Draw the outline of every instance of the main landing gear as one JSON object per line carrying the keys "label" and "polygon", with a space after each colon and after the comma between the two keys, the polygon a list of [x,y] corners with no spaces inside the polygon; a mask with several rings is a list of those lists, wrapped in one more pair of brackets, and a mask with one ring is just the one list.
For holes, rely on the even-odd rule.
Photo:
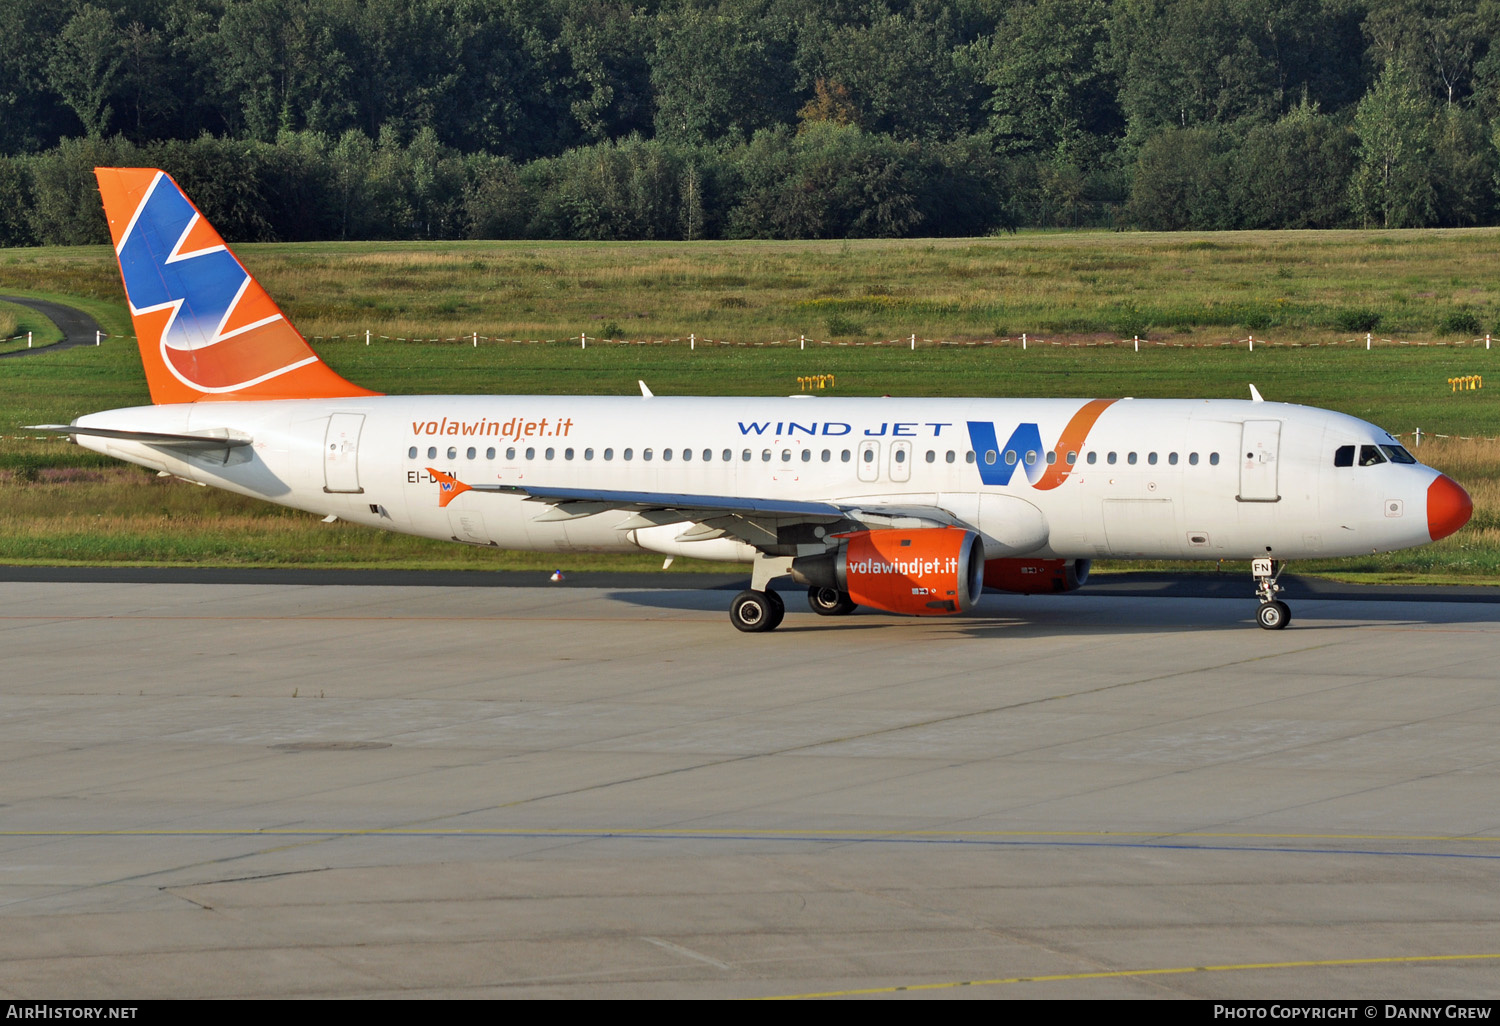
{"label": "main landing gear", "polygon": [[1252,560],[1252,573],[1255,583],[1256,591],[1261,603],[1258,609],[1256,618],[1260,627],[1269,630],[1279,630],[1285,628],[1292,620],[1289,606],[1274,596],[1281,590],[1277,582],[1286,562],[1265,558]]}
{"label": "main landing gear", "polygon": [[826,616],[840,616],[849,614],[857,608],[857,604],[851,599],[847,592],[840,591],[834,588],[813,586],[808,589],[808,603],[813,612]]}
{"label": "main landing gear", "polygon": [[730,616],[732,624],[741,632],[756,633],[774,630],[783,620],[785,612],[784,602],[776,592],[768,590],[746,590],[738,594],[731,604]]}

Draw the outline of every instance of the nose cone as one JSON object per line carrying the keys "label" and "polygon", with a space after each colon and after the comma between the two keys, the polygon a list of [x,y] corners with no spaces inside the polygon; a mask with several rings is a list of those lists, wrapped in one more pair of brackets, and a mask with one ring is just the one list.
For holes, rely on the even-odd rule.
{"label": "nose cone", "polygon": [[1429,484],[1427,495],[1427,508],[1430,538],[1436,540],[1449,536],[1465,525],[1471,517],[1473,508],[1472,500],[1466,491],[1454,481],[1445,475],[1440,475]]}

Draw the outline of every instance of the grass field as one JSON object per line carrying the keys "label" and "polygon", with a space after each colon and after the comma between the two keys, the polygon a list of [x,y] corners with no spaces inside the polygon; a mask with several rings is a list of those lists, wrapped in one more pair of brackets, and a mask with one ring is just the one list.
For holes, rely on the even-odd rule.
{"label": "grass field", "polygon": [[[1476,497],[1475,523],[1451,539],[1411,553],[1328,564],[1347,574],[1482,580],[1500,573],[1500,444],[1487,440],[1500,434],[1500,373],[1489,373],[1500,352],[1459,342],[1500,319],[1500,231],[1183,234],[1037,233],[999,239],[847,243],[294,245],[242,247],[245,260],[307,336],[359,336],[317,343],[325,359],[348,378],[386,392],[633,394],[641,377],[659,394],[784,394],[797,391],[799,375],[833,374],[835,395],[1246,396],[1252,381],[1268,399],[1340,409],[1406,435],[1423,430],[1422,459],[1453,474]],[[17,426],[148,401],[133,342],[112,338],[105,345],[6,361],[0,375],[0,561],[550,567],[541,557],[495,553],[353,528],[150,476],[62,443],[18,437]],[[105,248],[0,250],[0,289],[61,298],[79,295],[110,332],[127,331],[117,272]],[[758,343],[808,336],[843,345],[627,345],[593,340],[684,338],[690,333],[719,342]],[[488,338],[576,339],[572,344],[418,343],[379,340],[378,336],[456,338],[476,332]],[[1378,319],[1375,336],[1414,344],[1364,347],[1344,325]],[[656,567],[657,558],[579,558],[572,565]],[[1448,378],[1484,374],[1490,388],[1454,394]],[[1031,344],[974,345],[1025,331]],[[869,344],[917,333],[919,348]],[[1152,345],[1100,346],[1140,331]],[[1281,346],[1220,345],[1251,334]]]}
{"label": "grass field", "polygon": [[32,332],[31,346],[38,347],[48,345],[61,339],[62,334],[49,320],[20,305],[0,301],[0,353],[29,348],[26,333]]}

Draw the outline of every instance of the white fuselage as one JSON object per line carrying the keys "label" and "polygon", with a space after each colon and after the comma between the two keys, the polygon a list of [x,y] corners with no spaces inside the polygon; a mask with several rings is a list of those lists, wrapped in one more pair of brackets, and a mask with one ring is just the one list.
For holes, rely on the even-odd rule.
{"label": "white fuselage", "polygon": [[683,541],[681,524],[646,525],[623,509],[548,519],[548,506],[518,495],[470,492],[441,507],[430,467],[469,483],[828,501],[884,507],[936,507],[980,531],[990,557],[1224,559],[1342,556],[1404,548],[1428,542],[1426,494],[1437,472],[1420,464],[1334,465],[1338,447],[1395,443],[1385,431],[1350,416],[1296,405],[1232,400],[1120,400],[1108,406],[1066,452],[1055,450],[1084,401],[1065,399],[895,399],[516,396],[378,396],[351,399],[206,402],[115,410],[79,418],[78,425],[127,430],[190,433],[229,430],[254,439],[243,449],[199,455],[138,442],[79,435],[82,445],[189,480],[382,529],[503,548],[554,551],[649,551],[714,559],[753,560],[754,549],[730,537]]}

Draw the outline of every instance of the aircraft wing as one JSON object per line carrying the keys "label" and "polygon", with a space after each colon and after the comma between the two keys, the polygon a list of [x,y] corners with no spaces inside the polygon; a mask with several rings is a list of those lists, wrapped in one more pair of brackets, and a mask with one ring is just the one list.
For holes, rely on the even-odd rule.
{"label": "aircraft wing", "polygon": [[515,495],[548,507],[532,519],[540,522],[570,520],[614,510],[636,514],[623,527],[644,527],[675,523],[699,524],[683,537],[706,538],[723,534],[734,536],[758,547],[776,543],[783,529],[795,524],[838,525],[838,531],[875,527],[919,527],[966,526],[950,512],[934,506],[916,505],[851,504],[832,502],[683,493],[489,484],[468,485],[432,467],[427,470],[441,486],[439,502],[442,506],[464,491],[488,492]]}

